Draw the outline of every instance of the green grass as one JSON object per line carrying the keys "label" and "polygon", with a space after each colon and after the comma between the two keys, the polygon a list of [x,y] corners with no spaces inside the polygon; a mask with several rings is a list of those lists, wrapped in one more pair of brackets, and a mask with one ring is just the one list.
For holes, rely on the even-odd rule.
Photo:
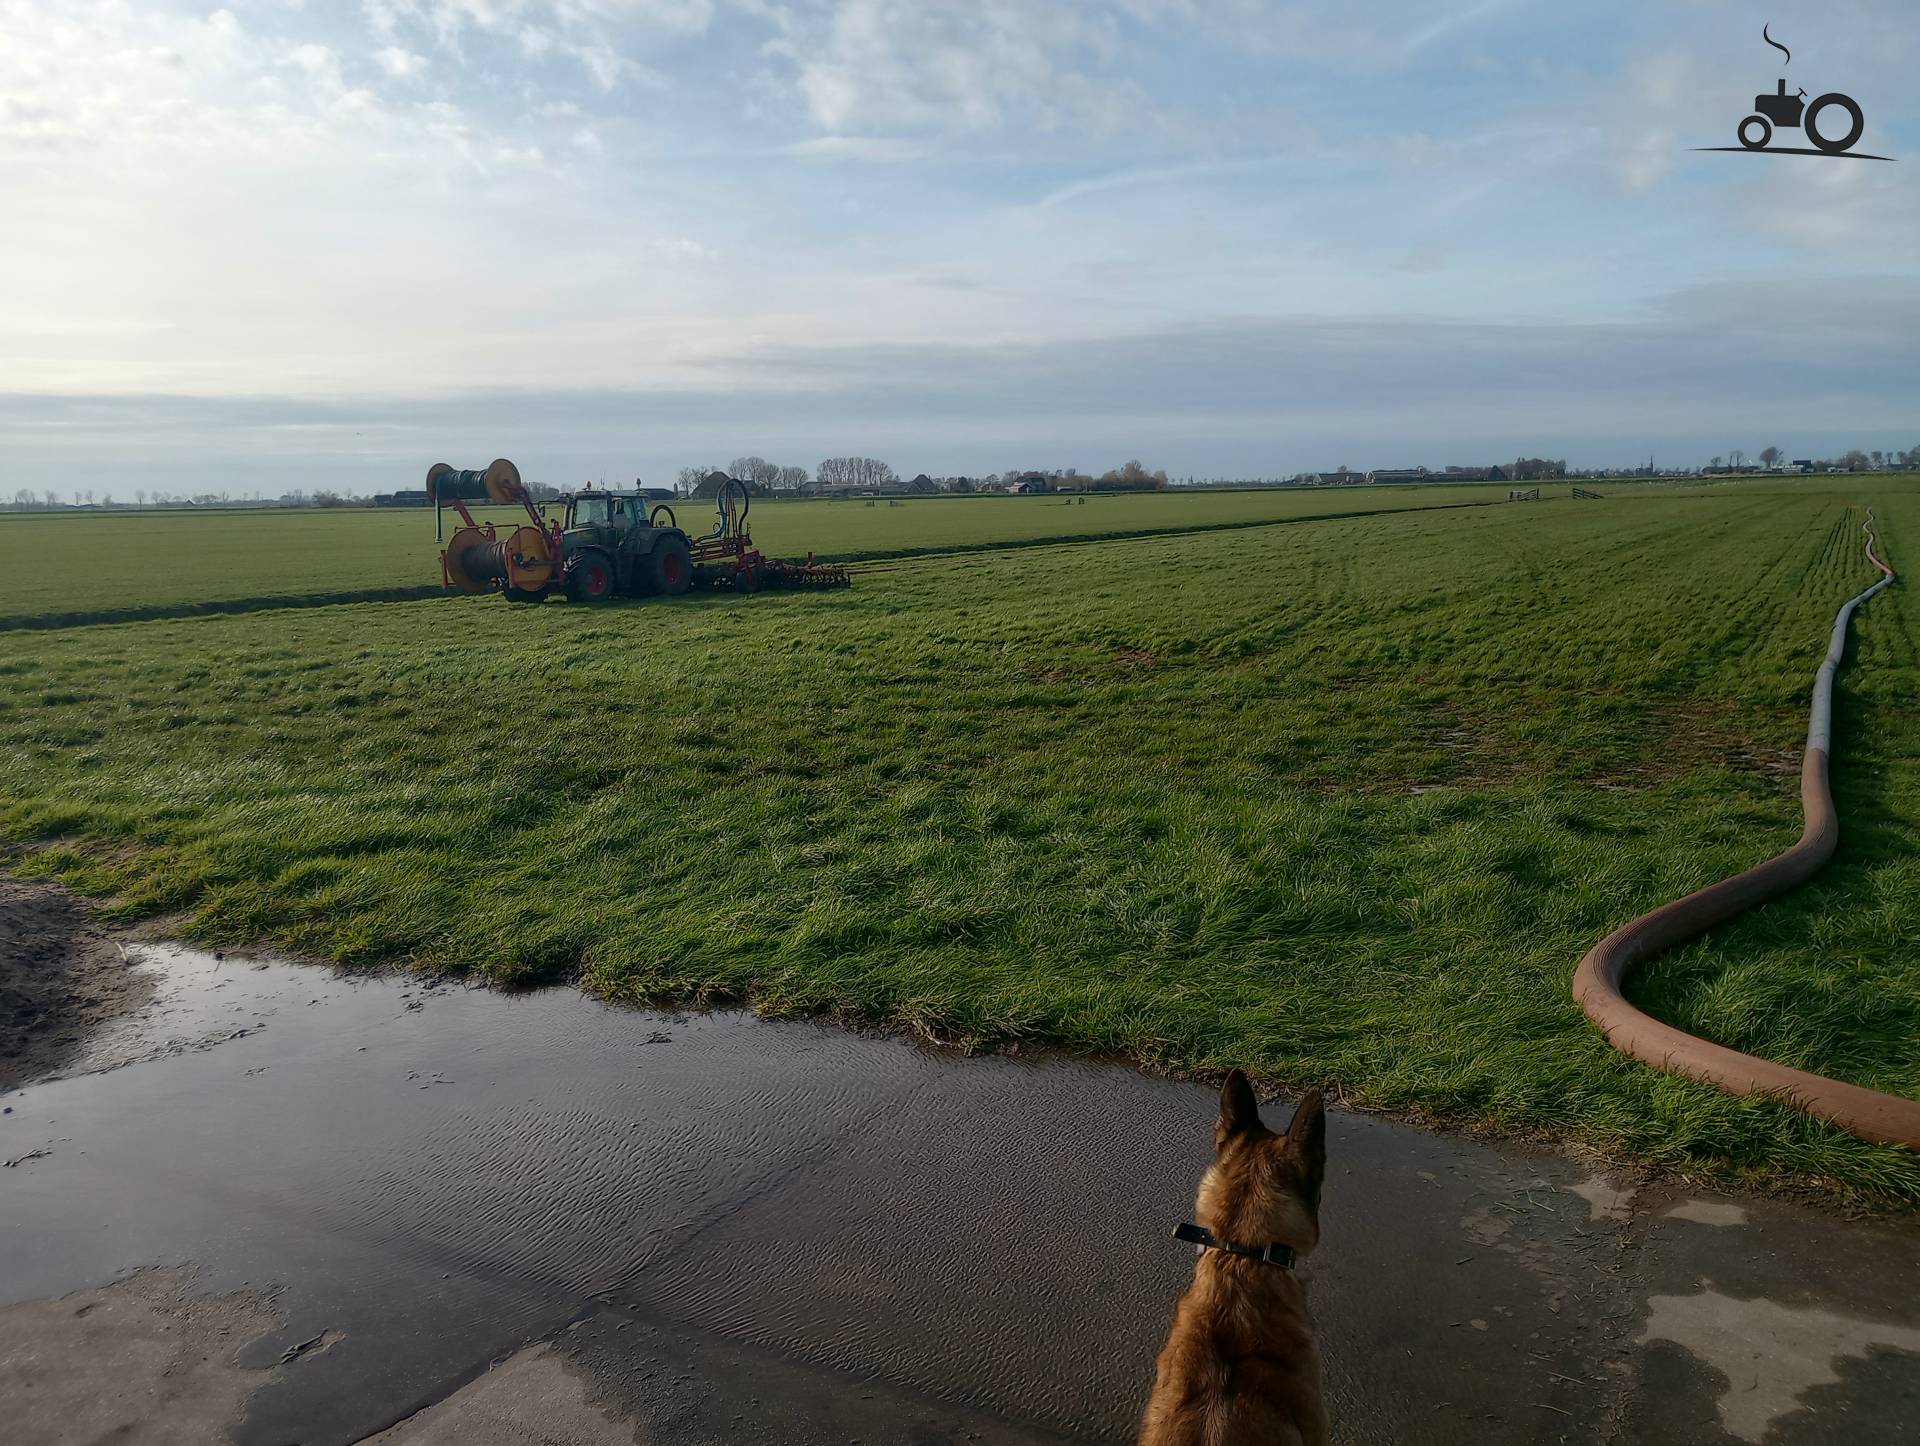
{"label": "green grass", "polygon": [[[361,600],[437,592],[440,579],[432,513],[423,509],[264,510],[254,511],[0,514],[0,543],[12,557],[34,559],[33,568],[19,570],[0,602],[0,627],[226,609],[267,600]],[[1217,528],[1322,514],[1485,503],[1505,496],[1500,486],[1422,486],[1095,496],[1081,503],[1058,497],[983,497],[757,504],[749,519],[756,543],[774,555],[860,559],[1083,536]],[[676,507],[679,522],[694,536],[711,529],[715,519],[711,502],[687,502]],[[525,514],[497,508],[480,515],[506,523]],[[449,511],[448,530],[460,524]]]}
{"label": "green grass", "polygon": [[[1795,773],[1808,691],[1836,605],[1870,580],[1851,503],[1873,503],[1894,562],[1920,558],[1916,481],[1879,478],[1680,490],[960,556],[862,579],[851,592],[512,609],[486,599],[434,599],[0,635],[0,832],[37,850],[22,865],[119,897],[126,915],[183,910],[187,934],[527,982],[573,975],[612,998],[749,998],[764,1011],[845,1011],[969,1043],[1047,1040],[1193,1070],[1239,1063],[1281,1083],[1335,1082],[1357,1103],[1501,1130],[1573,1138],[1677,1167],[1823,1178],[1876,1197],[1920,1201],[1920,1163],[1761,1101],[1737,1101],[1614,1055],[1568,997],[1571,968],[1591,942],[1629,916],[1774,853],[1799,833]],[[1647,968],[1633,992],[1661,1017],[1737,1047],[1883,1089],[1920,1096],[1920,747],[1910,723],[1920,689],[1920,620],[1903,583],[1861,614],[1840,689],[1837,782],[1846,830],[1838,860],[1809,888]]]}

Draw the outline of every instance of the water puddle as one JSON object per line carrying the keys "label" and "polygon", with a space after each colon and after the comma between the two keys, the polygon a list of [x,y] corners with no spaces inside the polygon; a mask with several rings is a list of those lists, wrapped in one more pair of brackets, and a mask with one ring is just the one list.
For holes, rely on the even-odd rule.
{"label": "water puddle", "polygon": [[[451,1359],[513,1346],[644,1271],[659,1246],[733,1210],[741,1192],[821,1150],[932,1064],[920,1051],[806,1023],[767,1023],[739,1013],[677,1017],[608,1007],[566,989],[521,995],[160,947],[140,950],[139,965],[159,975],[153,1004],[96,1039],[75,1073],[7,1095],[0,1150],[17,1163],[0,1182],[9,1228],[0,1234],[0,1304],[56,1296],[147,1266],[196,1265],[202,1292],[285,1288],[292,1319],[259,1350],[270,1355],[328,1330],[342,1338],[326,1355],[379,1375],[389,1400],[418,1405],[442,1385]],[[289,1429],[347,1438],[381,1424],[348,1400],[325,1407],[307,1398],[277,1414],[274,1387],[257,1396],[243,1439],[286,1439]]]}

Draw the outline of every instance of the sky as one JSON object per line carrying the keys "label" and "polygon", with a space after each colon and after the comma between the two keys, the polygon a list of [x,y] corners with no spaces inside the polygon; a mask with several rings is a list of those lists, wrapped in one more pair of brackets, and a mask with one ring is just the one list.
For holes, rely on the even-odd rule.
{"label": "sky", "polygon": [[[416,487],[433,461],[477,467],[502,454],[540,481],[668,482],[679,468],[751,453],[810,467],[828,454],[875,454],[906,476],[1142,462],[1186,478],[1563,456],[1577,465],[1690,464],[1775,443],[1794,456],[1920,445],[1920,16],[1912,0],[1456,0],[1286,4],[1257,0],[228,0],[227,5],[0,0],[0,490],[229,492]],[[1713,152],[1779,78],[1860,101],[1871,160]]]}

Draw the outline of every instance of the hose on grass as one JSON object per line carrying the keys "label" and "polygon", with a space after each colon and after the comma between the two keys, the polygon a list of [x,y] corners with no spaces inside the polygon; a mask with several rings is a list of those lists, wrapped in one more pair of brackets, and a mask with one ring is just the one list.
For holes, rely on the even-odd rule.
{"label": "hose on grass", "polygon": [[1896,574],[1876,553],[1871,508],[1863,525],[1866,557],[1883,577],[1838,609],[1826,655],[1815,680],[1801,780],[1804,831],[1796,844],[1768,861],[1646,913],[1608,935],[1583,957],[1573,977],[1573,997],[1615,1048],[1658,1069],[1711,1083],[1733,1095],[1769,1094],[1866,1139],[1920,1151],[1920,1101],[1854,1085],[1785,1066],[1700,1039],[1654,1019],[1627,1001],[1622,992],[1623,979],[1639,963],[1787,892],[1810,879],[1836,851],[1840,827],[1829,782],[1833,681],[1844,652],[1850,620],[1856,609],[1894,581]]}

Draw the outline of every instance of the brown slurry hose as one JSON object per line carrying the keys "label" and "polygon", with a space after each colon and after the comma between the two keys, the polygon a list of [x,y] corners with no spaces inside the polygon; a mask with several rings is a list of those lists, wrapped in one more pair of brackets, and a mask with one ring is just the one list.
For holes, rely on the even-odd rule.
{"label": "brown slurry hose", "polygon": [[1573,977],[1573,996],[1614,1047],[1656,1068],[1712,1083],[1734,1095],[1769,1093],[1866,1139],[1920,1150],[1920,1101],[1860,1087],[1784,1066],[1708,1042],[1657,1021],[1628,1002],[1620,991],[1625,976],[1636,964],[1789,891],[1811,878],[1835,852],[1840,828],[1828,780],[1833,679],[1844,652],[1849,621],[1856,608],[1893,582],[1896,573],[1877,557],[1870,509],[1864,522],[1866,557],[1884,576],[1840,608],[1814,687],[1801,786],[1805,828],[1798,842],[1772,859],[1654,910],[1615,930],[1586,953]]}

